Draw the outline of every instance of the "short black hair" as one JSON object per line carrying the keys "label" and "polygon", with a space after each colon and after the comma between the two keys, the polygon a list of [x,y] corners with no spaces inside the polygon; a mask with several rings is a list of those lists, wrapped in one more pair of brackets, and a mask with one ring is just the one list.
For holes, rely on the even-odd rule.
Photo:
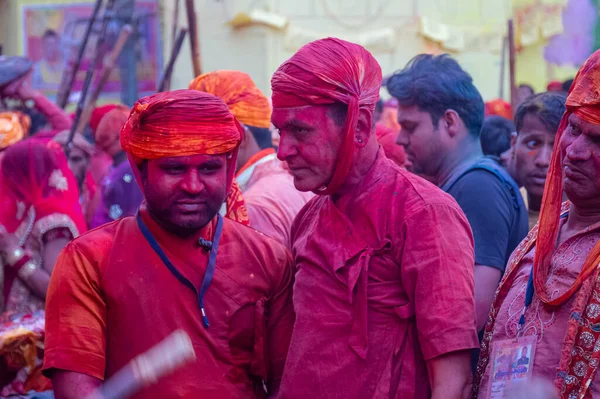
{"label": "short black hair", "polygon": [[55,30],[51,29],[47,29],[44,33],[42,37],[44,40],[48,38],[54,38],[58,39],[59,37],[58,33]]}
{"label": "short black hair", "polygon": [[481,144],[484,155],[491,155],[499,158],[501,154],[510,149],[511,143],[511,136],[515,129],[514,123],[510,120],[501,116],[493,115],[485,118],[481,132]]}
{"label": "short black hair", "polygon": [[379,99],[376,104],[375,111],[376,112],[382,113],[384,109],[384,103],[382,99]]}
{"label": "short black hair", "polygon": [[568,93],[573,83],[574,79],[568,79],[562,83],[562,88],[564,92]]}
{"label": "short black hair", "polygon": [[566,101],[566,94],[561,92],[545,92],[530,97],[519,106],[515,114],[515,122],[517,134],[522,128],[526,114],[533,114],[538,117],[550,132],[557,132],[561,119],[566,109],[565,103]]}
{"label": "short black hair", "polygon": [[267,128],[262,128],[246,125],[246,126],[253,136],[258,145],[260,149],[273,148],[272,138],[271,131]]}
{"label": "short black hair", "polygon": [[531,93],[531,95],[534,95],[535,93],[535,91],[531,85],[527,84],[521,84],[517,87],[520,89],[523,88],[528,89]]}
{"label": "short black hair", "polygon": [[413,58],[404,69],[398,71],[387,80],[387,88],[390,94],[398,100],[399,104],[406,106],[416,106],[423,111],[429,113],[435,125],[448,109],[456,111],[473,137],[479,137],[484,117],[484,103],[481,95],[473,83],[472,77],[460,67],[457,61],[447,54],[438,55],[420,54]]}

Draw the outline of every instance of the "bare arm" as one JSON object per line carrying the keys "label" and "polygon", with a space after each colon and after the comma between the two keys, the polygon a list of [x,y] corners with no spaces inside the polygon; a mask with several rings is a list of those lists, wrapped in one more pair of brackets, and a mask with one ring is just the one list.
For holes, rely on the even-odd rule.
{"label": "bare arm", "polygon": [[472,374],[470,362],[471,360],[471,350],[464,350],[446,354],[427,361],[427,366],[432,393],[432,399],[467,399],[471,396],[472,380]]}
{"label": "bare arm", "polygon": [[54,395],[56,399],[81,399],[85,398],[93,392],[97,388],[102,385],[102,381],[94,377],[79,373],[61,370],[55,370],[52,376],[52,383],[54,391]]}
{"label": "bare arm", "polygon": [[501,277],[501,272],[499,269],[488,266],[476,264],[475,267],[475,294],[477,323],[477,330],[480,331],[485,327],[496,290],[497,290]]}
{"label": "bare arm", "polygon": [[43,260],[43,268],[32,274],[25,282],[30,289],[41,299],[45,299],[47,292],[50,279],[54,266],[59,255],[63,248],[68,244],[70,240],[66,238],[57,238],[46,243],[42,254]]}

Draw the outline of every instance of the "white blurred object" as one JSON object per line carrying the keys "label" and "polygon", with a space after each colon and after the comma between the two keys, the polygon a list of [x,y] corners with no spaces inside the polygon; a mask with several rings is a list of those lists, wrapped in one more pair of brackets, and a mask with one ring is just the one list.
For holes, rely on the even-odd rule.
{"label": "white blurred object", "polygon": [[535,378],[529,381],[518,383],[515,386],[508,395],[509,398],[514,399],[559,399],[559,396],[553,383],[547,380],[539,378]]}
{"label": "white blurred object", "polygon": [[228,23],[235,28],[239,28],[255,24],[264,25],[275,29],[282,30],[286,28],[289,22],[289,19],[278,14],[263,10],[255,9],[249,12],[238,12]]}

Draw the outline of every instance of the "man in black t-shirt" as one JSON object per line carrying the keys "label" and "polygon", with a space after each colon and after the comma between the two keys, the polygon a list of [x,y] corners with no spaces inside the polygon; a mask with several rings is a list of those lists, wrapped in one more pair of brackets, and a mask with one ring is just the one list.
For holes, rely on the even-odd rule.
{"label": "man in black t-shirt", "polygon": [[505,267],[512,252],[528,232],[527,210],[516,183],[495,160],[483,156],[480,140],[480,133],[484,117],[484,103],[469,74],[463,70],[455,60],[448,55],[433,56],[424,54],[416,57],[402,70],[390,77],[387,83],[388,90],[399,102],[398,120],[402,128],[396,142],[404,147],[413,172],[425,176],[455,198],[469,220],[475,240],[475,288],[478,330],[484,328],[494,295]]}

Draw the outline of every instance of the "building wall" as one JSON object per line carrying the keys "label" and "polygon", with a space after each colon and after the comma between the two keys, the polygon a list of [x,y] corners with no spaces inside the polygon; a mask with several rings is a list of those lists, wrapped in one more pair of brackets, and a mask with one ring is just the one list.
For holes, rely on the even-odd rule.
{"label": "building wall", "polygon": [[[263,91],[270,93],[270,77],[279,65],[293,54],[303,44],[317,37],[335,36],[349,40],[370,43],[369,48],[381,64],[385,76],[401,68],[417,53],[445,51],[439,49],[435,43],[429,42],[419,35],[420,25],[418,16],[427,16],[434,20],[451,24],[471,25],[502,26],[510,11],[508,0],[284,0],[196,0],[197,17],[200,30],[202,66],[204,71],[219,69],[239,69],[250,74]],[[501,61],[499,52],[477,49],[454,54],[459,61],[472,75],[476,84],[486,99],[496,98],[499,94]],[[282,31],[260,26],[232,29],[227,23],[236,13],[246,11],[253,7],[266,9],[288,18],[290,22],[286,30]],[[177,63],[173,87],[184,87],[193,77],[188,43],[185,43],[182,53]],[[164,0],[164,30],[170,32],[172,24],[174,2]],[[180,24],[187,25],[183,5],[180,14]],[[170,39],[164,38],[165,55],[170,49]]]}
{"label": "building wall", "polygon": [[[195,0],[198,21],[203,72],[218,69],[239,69],[250,74],[263,91],[270,93],[270,77],[277,67],[303,44],[318,37],[335,36],[365,43],[381,64],[384,74],[389,74],[402,67],[415,55],[422,52],[440,52],[447,51],[420,35],[419,16],[452,25],[474,26],[492,29],[502,28],[510,13],[510,0]],[[452,53],[472,75],[477,86],[486,100],[498,97],[500,92],[500,73],[501,59],[498,49],[473,49]],[[55,4],[69,2],[89,2],[93,0],[0,0],[0,40],[5,54],[18,55],[22,48],[22,24],[20,10],[21,4]],[[565,79],[573,75],[574,68],[548,68],[542,56],[543,45],[535,45],[525,49],[517,58],[517,83],[530,82],[540,91],[550,79]],[[234,29],[226,23],[239,12],[248,11],[254,7],[271,11],[289,19],[289,26],[283,31],[261,26]],[[193,76],[189,45],[187,38],[173,73],[172,88],[185,88]],[[174,0],[160,0],[162,13],[164,59],[166,63],[171,50]],[[180,0],[179,26],[187,26],[184,0]],[[508,72],[504,80],[504,96],[508,97]]]}

